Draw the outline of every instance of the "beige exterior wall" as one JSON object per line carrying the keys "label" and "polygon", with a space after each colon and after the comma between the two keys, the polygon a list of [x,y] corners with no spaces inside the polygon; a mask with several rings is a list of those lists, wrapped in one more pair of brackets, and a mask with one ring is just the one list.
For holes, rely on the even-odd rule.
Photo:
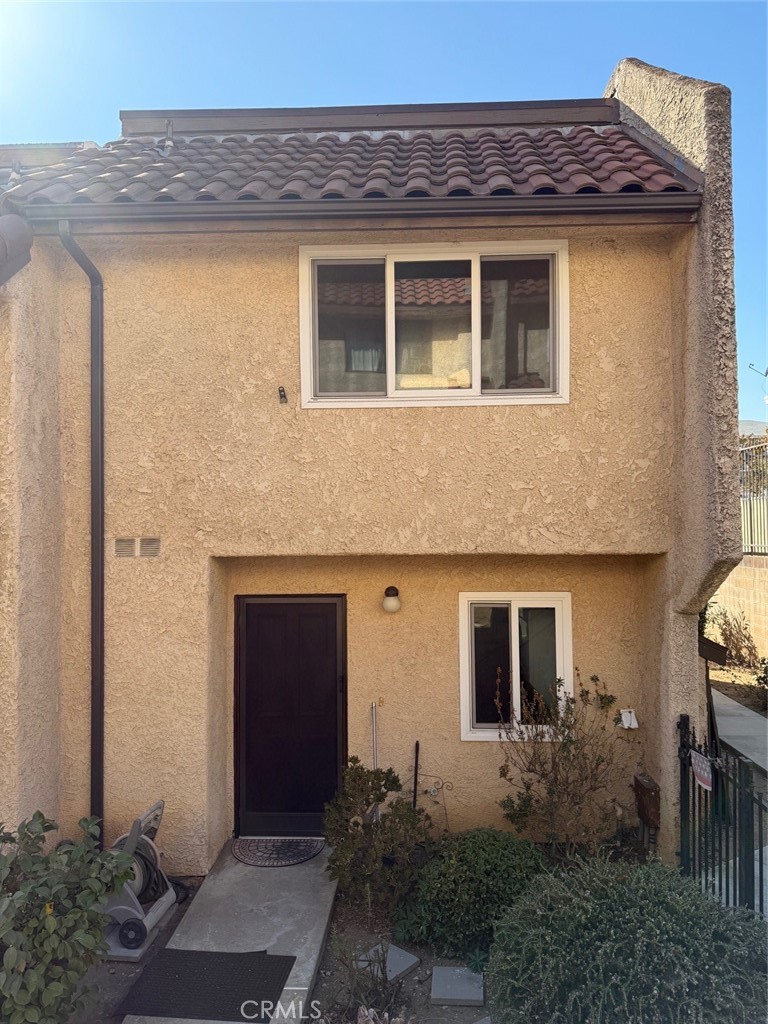
{"label": "beige exterior wall", "polygon": [[[59,598],[61,587],[61,478],[57,426],[59,419],[57,289],[50,291],[50,302],[41,303],[29,284],[33,269],[0,288],[0,820],[15,822],[40,807],[53,816],[59,815],[61,632]],[[43,252],[34,271],[38,280],[51,285],[56,279],[55,259]]]}
{"label": "beige exterior wall", "polygon": [[661,647],[659,781],[661,785],[663,820],[669,824],[661,837],[663,853],[673,856],[677,826],[677,762],[674,727],[679,714],[695,708],[700,701],[696,646],[696,616],[741,557],[740,512],[738,502],[738,466],[737,379],[733,276],[733,241],[730,91],[723,85],[695,80],[630,59],[619,63],[605,91],[620,100],[622,119],[656,141],[673,161],[682,159],[703,177],[703,198],[695,232],[679,239],[673,257],[673,333],[676,339],[674,412],[677,438],[672,480],[676,538],[660,584],[664,610],[658,636]]}
{"label": "beige exterior wall", "polygon": [[[440,776],[453,785],[444,798],[448,828],[455,830],[481,824],[504,825],[496,802],[506,792],[498,777],[500,758],[498,741],[467,742],[460,739],[459,700],[459,593],[464,592],[571,592],[574,662],[586,681],[596,673],[617,696],[622,707],[635,707],[646,729],[624,736],[634,747],[637,760],[642,762],[650,717],[647,701],[656,667],[645,658],[644,591],[652,559],[630,557],[542,558],[503,556],[393,556],[385,557],[222,559],[223,586],[218,595],[228,609],[227,668],[218,696],[233,708],[234,595],[260,594],[345,593],[347,598],[348,750],[370,764],[372,747],[371,704],[376,702],[379,764],[394,766],[405,782],[412,772],[414,742],[420,740],[420,773]],[[380,605],[387,585],[399,587],[402,610],[387,615]],[[232,805],[231,773],[232,747],[229,727],[225,739],[225,771],[228,804]],[[434,807],[436,825],[446,825],[441,804]],[[631,804],[631,794],[624,792],[621,799]]]}
{"label": "beige exterior wall", "polygon": [[[571,403],[565,406],[364,410],[302,410],[299,403],[298,248],[307,236],[251,233],[213,237],[87,238],[82,242],[105,278],[106,446],[107,450],[106,793],[108,835],[124,829],[132,814],[159,795],[170,801],[163,839],[171,862],[185,870],[205,870],[232,826],[231,776],[222,773],[222,755],[231,739],[231,639],[225,630],[231,602],[221,603],[232,558],[308,557],[449,555],[458,562],[483,554],[564,555],[650,555],[667,551],[672,541],[669,477],[673,449],[670,252],[682,227],[570,228]],[[36,249],[47,255],[18,276],[18,288],[54,296],[60,370],[49,378],[60,402],[61,613],[60,814],[68,828],[88,809],[89,593],[88,508],[89,493],[87,281],[52,240],[38,239]],[[461,741],[446,720],[435,756],[454,778],[457,823],[468,820],[461,807],[484,767],[490,794],[477,820],[497,818],[491,751]],[[163,554],[156,560],[114,558],[114,538],[160,536]],[[422,669],[429,678],[437,674],[455,700],[458,670],[453,639]],[[460,240],[538,237],[556,232],[520,230],[460,232]],[[352,748],[361,748],[368,717],[350,721]],[[351,700],[370,703],[370,695],[350,676]],[[555,569],[547,573],[539,562],[542,589],[558,589]],[[635,612],[624,611],[618,633],[636,630]],[[336,243],[360,237],[335,233],[310,241]],[[320,586],[305,574],[294,589],[316,592]],[[420,708],[425,745],[431,703]],[[432,232],[430,241],[455,238],[457,231]],[[451,577],[449,605],[464,586]],[[421,640],[405,653],[411,661],[420,657]],[[277,386],[288,389],[288,406],[277,401]],[[635,649],[626,676],[638,679]],[[621,658],[603,655],[612,676]],[[336,573],[333,592],[348,592],[343,580]],[[366,598],[377,607],[384,584]],[[384,699],[392,707],[402,700],[395,691]],[[349,657],[359,658],[351,633]]]}
{"label": "beige exterior wall", "polygon": [[[619,698],[621,706],[635,707],[643,728],[626,739],[634,744],[636,761],[644,763],[646,742],[653,731],[654,693],[659,664],[645,652],[647,587],[655,559],[631,557],[531,558],[504,556],[277,557],[214,559],[208,589],[180,582],[168,551],[156,563],[121,562],[123,609],[132,606],[131,614],[110,624],[111,649],[142,651],[140,657],[111,656],[108,662],[108,797],[110,836],[123,827],[137,808],[162,795],[168,802],[163,844],[174,871],[204,871],[231,833],[233,823],[234,597],[243,594],[345,593],[347,600],[348,750],[371,763],[370,703],[377,703],[379,764],[394,766],[406,782],[412,767],[414,741],[420,739],[422,773],[438,775],[453,785],[444,800],[449,829],[485,824],[504,825],[497,801],[505,793],[497,775],[501,756],[496,742],[461,742],[459,716],[458,594],[462,591],[570,591],[573,597],[574,661],[586,677],[596,672]],[[390,616],[380,608],[384,588],[392,583],[400,588],[402,611]],[[163,581],[146,601],[148,577],[154,574]],[[204,664],[206,617],[211,638],[208,665]],[[447,824],[441,804],[433,808],[437,826]],[[629,792],[618,794],[629,805]]]}
{"label": "beige exterior wall", "polygon": [[[727,488],[731,454],[722,438],[733,409],[732,358],[726,313],[712,312],[712,295],[724,274],[706,277],[699,229],[692,225],[552,226],[308,232],[233,231],[216,234],[91,235],[81,241],[105,279],[106,445],[106,810],[108,839],[125,828],[133,814],[160,795],[169,802],[162,843],[173,871],[205,871],[232,827],[232,606],[235,593],[338,592],[349,594],[350,749],[366,754],[370,701],[381,699],[382,759],[407,772],[414,739],[421,739],[428,768],[454,782],[448,808],[451,827],[498,819],[495,745],[461,742],[458,737],[457,593],[461,590],[570,590],[574,597],[574,661],[588,674],[597,671],[638,714],[644,763],[662,784],[667,852],[674,848],[675,716],[698,706],[695,613],[736,557]],[[89,809],[89,573],[88,289],[86,279],[53,239],[37,238],[32,263],[0,291],[1,369],[16,404],[7,410],[0,476],[4,581],[1,640],[8,654],[1,683],[7,702],[0,726],[6,778],[0,814],[12,820],[40,805],[59,814],[67,829]],[[302,410],[299,403],[298,248],[300,244],[544,239],[567,237],[570,248],[571,401],[568,405],[458,408]],[[114,559],[114,538],[160,536],[163,552],[158,559]],[[712,453],[690,450],[690,417],[718,424]],[[386,618],[378,604],[387,584],[402,588],[403,612]],[[713,400],[706,368],[727,375]],[[722,330],[714,341],[706,330],[716,320]],[[277,387],[287,389],[288,405],[278,404]]]}

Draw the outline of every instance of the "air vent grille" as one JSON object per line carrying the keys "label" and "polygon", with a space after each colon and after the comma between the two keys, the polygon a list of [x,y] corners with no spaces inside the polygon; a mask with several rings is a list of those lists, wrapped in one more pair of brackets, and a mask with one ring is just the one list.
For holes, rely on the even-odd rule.
{"label": "air vent grille", "polygon": [[139,553],[141,557],[157,557],[160,553],[160,538],[141,538],[139,542]]}
{"label": "air vent grille", "polygon": [[119,558],[130,558],[135,557],[136,551],[136,543],[134,538],[117,538],[115,541],[115,556]]}

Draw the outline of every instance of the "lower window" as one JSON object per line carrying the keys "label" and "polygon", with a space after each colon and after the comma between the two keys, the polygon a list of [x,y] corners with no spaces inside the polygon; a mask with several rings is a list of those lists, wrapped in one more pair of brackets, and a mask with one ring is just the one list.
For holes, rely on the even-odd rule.
{"label": "lower window", "polygon": [[571,602],[569,593],[493,593],[460,593],[461,719],[461,733],[464,740],[498,740],[500,716],[531,727],[536,725],[537,709],[552,705],[557,699],[559,679],[566,692],[572,693]]}

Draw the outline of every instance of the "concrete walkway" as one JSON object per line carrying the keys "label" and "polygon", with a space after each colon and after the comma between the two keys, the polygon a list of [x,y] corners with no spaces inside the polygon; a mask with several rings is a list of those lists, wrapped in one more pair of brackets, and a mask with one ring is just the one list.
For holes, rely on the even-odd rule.
{"label": "concrete walkway", "polygon": [[[265,950],[270,953],[296,956],[296,960],[282,997],[283,1015],[294,1000],[295,1020],[299,1019],[302,1004],[308,1004],[327,934],[336,886],[326,873],[327,849],[311,860],[295,866],[260,868],[243,864],[234,858],[227,844],[168,944],[168,948],[204,950],[219,952],[241,952]],[[122,1024],[194,1024],[187,1020],[128,1015]],[[225,1024],[244,1024],[242,1018]],[[199,1022],[195,1024],[221,1024],[217,1022]]]}
{"label": "concrete walkway", "polygon": [[712,697],[720,740],[735,751],[753,761],[764,773],[768,771],[768,721],[760,715],[712,688]]}

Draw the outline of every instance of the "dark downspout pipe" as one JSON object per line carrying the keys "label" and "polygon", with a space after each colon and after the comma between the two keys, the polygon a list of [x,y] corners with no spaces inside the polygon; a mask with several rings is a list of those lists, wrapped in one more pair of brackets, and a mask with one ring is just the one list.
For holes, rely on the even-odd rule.
{"label": "dark downspout pipe", "polygon": [[105,588],[104,565],[105,490],[104,435],[104,359],[103,346],[104,324],[103,280],[99,271],[72,236],[69,221],[58,221],[59,236],[64,247],[87,276],[90,284],[90,442],[91,505],[90,520],[91,546],[91,588],[90,611],[91,651],[90,789],[90,815],[99,819],[99,841],[103,846],[104,790],[104,601]]}

